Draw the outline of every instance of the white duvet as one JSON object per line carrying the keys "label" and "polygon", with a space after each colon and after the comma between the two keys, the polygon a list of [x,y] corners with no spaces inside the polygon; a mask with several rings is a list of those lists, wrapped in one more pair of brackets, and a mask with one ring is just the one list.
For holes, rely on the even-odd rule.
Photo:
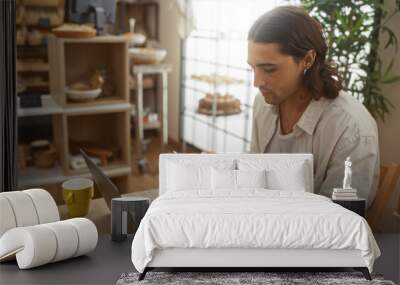
{"label": "white duvet", "polygon": [[136,269],[141,273],[152,259],[154,250],[169,248],[261,248],[342,249],[359,249],[367,267],[371,273],[374,261],[381,254],[366,220],[358,215],[332,202],[328,198],[308,192],[249,189],[240,191],[211,193],[192,191],[173,192],[165,194],[154,200],[141,222],[132,244],[132,261]]}

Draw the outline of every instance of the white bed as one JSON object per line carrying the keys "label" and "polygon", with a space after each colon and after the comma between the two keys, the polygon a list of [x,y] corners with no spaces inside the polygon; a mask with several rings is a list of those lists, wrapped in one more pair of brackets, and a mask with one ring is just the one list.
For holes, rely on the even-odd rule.
{"label": "white bed", "polygon": [[[205,155],[183,154],[162,154],[160,158],[160,197],[153,202],[142,221],[132,243],[132,262],[143,278],[147,271],[157,267],[253,267],[354,267],[362,270],[366,278],[370,278],[374,260],[381,254],[365,219],[319,195],[313,194],[313,159],[311,154],[215,154]],[[252,181],[263,181],[264,173],[267,183],[264,188]],[[214,170],[207,183],[207,178],[209,166]],[[234,188],[228,181],[234,172]],[[198,169],[194,176],[191,176],[194,169]]]}

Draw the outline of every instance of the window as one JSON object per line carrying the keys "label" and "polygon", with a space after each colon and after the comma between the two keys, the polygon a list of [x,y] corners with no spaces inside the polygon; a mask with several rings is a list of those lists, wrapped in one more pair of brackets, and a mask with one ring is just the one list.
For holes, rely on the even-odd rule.
{"label": "window", "polygon": [[[252,105],[258,90],[253,87],[252,73],[247,64],[247,34],[253,22],[262,14],[281,4],[294,4],[298,2],[254,0],[192,0],[193,14],[197,27],[183,43],[182,62],[182,130],[182,137],[184,141],[202,150],[221,152],[238,152],[249,151],[251,131]],[[240,113],[231,115],[216,115],[215,108],[213,115],[208,115],[198,112],[199,100],[205,97],[206,93],[223,95],[228,94],[240,100]],[[204,80],[211,79],[216,79],[215,74],[218,78],[239,80],[240,82],[228,84],[222,80]]]}

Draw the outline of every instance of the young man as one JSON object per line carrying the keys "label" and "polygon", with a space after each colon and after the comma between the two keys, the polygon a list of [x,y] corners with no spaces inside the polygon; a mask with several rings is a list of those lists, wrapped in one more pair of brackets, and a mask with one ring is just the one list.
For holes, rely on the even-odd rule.
{"label": "young man", "polygon": [[358,197],[366,198],[369,206],[376,193],[379,171],[379,154],[377,128],[376,122],[362,104],[350,95],[342,91],[341,80],[334,66],[325,61],[327,47],[320,24],[302,9],[297,7],[286,6],[277,8],[263,15],[253,24],[248,36],[248,62],[254,72],[254,85],[261,91],[254,101],[251,153],[312,153],[314,157],[314,192],[330,197],[334,187],[342,187],[345,157],[351,157],[353,174],[351,187],[358,189]]}

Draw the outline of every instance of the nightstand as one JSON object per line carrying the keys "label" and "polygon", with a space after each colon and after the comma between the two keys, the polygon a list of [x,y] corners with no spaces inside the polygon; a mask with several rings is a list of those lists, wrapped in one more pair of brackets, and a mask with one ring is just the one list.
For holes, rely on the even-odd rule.
{"label": "nightstand", "polygon": [[111,204],[111,222],[111,235],[113,241],[122,241],[126,240],[128,232],[128,215],[130,216],[133,223],[133,232],[129,233],[135,234],[136,231],[150,204],[150,198],[144,197],[122,197],[120,198],[113,198]]}
{"label": "nightstand", "polygon": [[333,202],[338,204],[347,209],[356,213],[365,218],[366,206],[366,201],[367,200],[363,199],[358,198],[360,199],[348,200],[336,200],[332,199]]}

